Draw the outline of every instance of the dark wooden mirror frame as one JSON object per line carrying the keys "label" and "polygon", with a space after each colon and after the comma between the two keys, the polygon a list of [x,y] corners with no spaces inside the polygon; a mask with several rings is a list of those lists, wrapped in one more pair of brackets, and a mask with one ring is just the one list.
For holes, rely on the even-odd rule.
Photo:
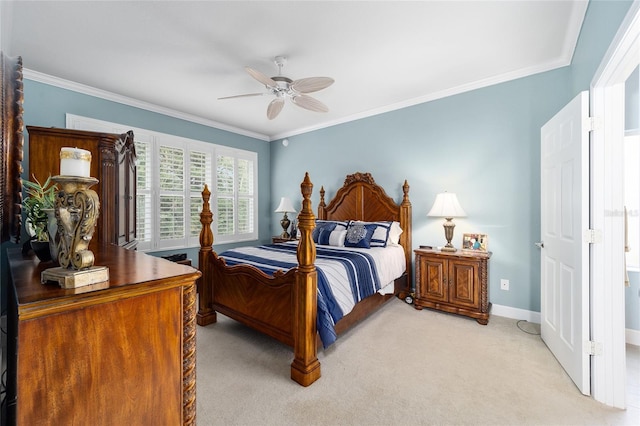
{"label": "dark wooden mirror frame", "polygon": [[11,58],[0,52],[0,77],[2,89],[1,96],[2,113],[1,122],[2,130],[0,144],[0,217],[2,225],[0,229],[0,242],[11,241],[17,244],[20,239],[21,223],[22,185],[21,181],[23,152],[23,97],[22,62],[21,57]]}

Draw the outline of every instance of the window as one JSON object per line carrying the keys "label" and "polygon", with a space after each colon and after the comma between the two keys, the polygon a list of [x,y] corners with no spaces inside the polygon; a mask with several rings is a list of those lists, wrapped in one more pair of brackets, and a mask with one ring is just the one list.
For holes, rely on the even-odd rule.
{"label": "window", "polygon": [[255,196],[255,160],[248,158],[240,152],[235,153],[228,151],[221,150],[216,156],[216,175],[217,179],[215,195],[217,208],[216,235],[217,240],[221,242],[234,241],[233,235],[258,235],[254,230],[256,221]]}
{"label": "window", "polygon": [[137,159],[137,178],[136,227],[139,250],[163,250],[199,246],[200,214],[202,207],[201,193],[206,183],[212,193],[211,208],[214,213],[213,231],[216,243],[254,240],[258,238],[257,219],[257,153],[140,129],[67,114],[67,127],[84,130],[122,133],[128,130],[134,130]]}

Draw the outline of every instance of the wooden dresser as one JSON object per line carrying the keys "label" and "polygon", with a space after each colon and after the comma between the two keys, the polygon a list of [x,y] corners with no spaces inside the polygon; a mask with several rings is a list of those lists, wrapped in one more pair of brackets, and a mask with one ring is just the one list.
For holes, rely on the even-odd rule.
{"label": "wooden dresser", "polygon": [[112,245],[101,245],[94,252],[97,266],[109,266],[110,281],[66,291],[55,284],[40,284],[40,273],[52,263],[41,263],[34,257],[24,257],[19,249],[7,250],[12,283],[8,317],[8,424],[27,425],[195,425],[196,304],[196,280],[201,274],[194,268]]}
{"label": "wooden dresser", "polygon": [[491,256],[490,252],[465,251],[447,252],[425,249],[416,249],[415,255],[416,281],[414,307],[420,310],[425,307],[468,316],[476,319],[478,323],[485,325],[488,323],[490,307],[488,291],[488,261]]}
{"label": "wooden dresser", "polygon": [[90,151],[92,155],[90,175],[98,179],[99,183],[92,187],[98,195],[100,202],[100,213],[91,245],[92,249],[101,243],[110,243],[134,249],[136,245],[136,158],[133,132],[117,134],[54,128],[27,126],[29,137],[29,179],[34,175],[43,184],[49,175],[54,176],[60,174],[60,162],[59,153],[61,147],[75,147]]}

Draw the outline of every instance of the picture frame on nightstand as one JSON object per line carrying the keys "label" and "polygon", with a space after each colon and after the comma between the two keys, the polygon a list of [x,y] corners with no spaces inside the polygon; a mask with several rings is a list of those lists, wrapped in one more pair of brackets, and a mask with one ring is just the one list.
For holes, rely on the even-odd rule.
{"label": "picture frame on nightstand", "polygon": [[488,252],[488,238],[487,234],[473,233],[463,233],[462,249],[465,250],[481,252]]}

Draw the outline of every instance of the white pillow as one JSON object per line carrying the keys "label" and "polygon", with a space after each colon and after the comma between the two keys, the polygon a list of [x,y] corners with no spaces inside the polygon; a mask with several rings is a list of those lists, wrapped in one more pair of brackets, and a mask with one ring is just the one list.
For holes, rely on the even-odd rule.
{"label": "white pillow", "polygon": [[322,245],[338,246],[340,247],[344,246],[345,239],[347,234],[347,229],[328,231],[330,230],[324,229],[320,231],[318,238],[317,244]]}
{"label": "white pillow", "polygon": [[340,230],[338,231],[332,231],[329,238],[329,245],[332,246],[344,247],[344,244],[347,233],[347,230]]}
{"label": "white pillow", "polygon": [[388,244],[395,245],[399,245],[399,240],[401,235],[403,231],[401,227],[400,228],[400,223],[396,221],[393,221],[390,229],[389,234],[387,241]]}

